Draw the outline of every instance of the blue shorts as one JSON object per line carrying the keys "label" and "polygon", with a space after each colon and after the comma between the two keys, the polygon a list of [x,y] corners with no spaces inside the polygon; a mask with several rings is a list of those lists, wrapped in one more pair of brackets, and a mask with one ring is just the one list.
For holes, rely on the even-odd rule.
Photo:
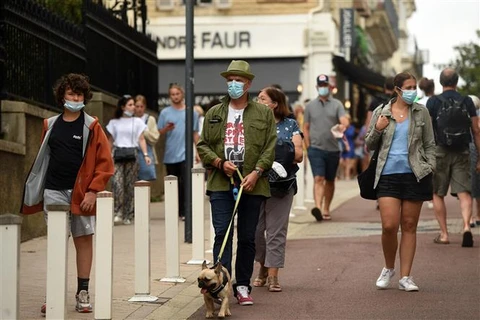
{"label": "blue shorts", "polygon": [[340,153],[339,151],[325,151],[317,148],[309,147],[307,151],[309,160],[311,167],[312,172],[314,177],[318,176],[323,177],[328,181],[334,181],[336,178],[338,166],[339,165]]}

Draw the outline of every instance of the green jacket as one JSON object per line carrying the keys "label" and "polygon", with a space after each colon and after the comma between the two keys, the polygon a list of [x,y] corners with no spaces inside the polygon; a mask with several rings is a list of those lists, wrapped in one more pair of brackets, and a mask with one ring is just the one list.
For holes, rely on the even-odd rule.
{"label": "green jacket", "polygon": [[[275,146],[277,137],[275,120],[272,111],[264,105],[254,102],[249,97],[247,107],[244,109],[243,118],[245,149],[244,161],[242,174],[244,177],[253,171],[258,166],[266,171],[270,169],[274,160],[275,154]],[[217,158],[225,159],[224,143],[230,98],[228,96],[223,98],[221,103],[211,108],[206,114],[200,140],[197,145],[197,150],[202,161],[209,170],[207,186],[207,192],[218,191],[226,191],[230,190],[230,179],[220,170],[211,166],[212,162]],[[262,195],[266,197],[270,197],[270,190],[268,181],[265,175],[258,179],[255,188],[251,191],[246,193],[253,195]]]}
{"label": "green jacket", "polygon": [[[424,106],[414,102],[409,109],[408,148],[408,158],[410,166],[418,181],[433,172],[436,164],[435,147],[433,128],[429,112]],[[365,142],[369,150],[375,150],[380,142],[380,138],[382,138],[377,164],[374,188],[376,188],[388,156],[396,125],[396,121],[392,118],[391,107],[392,100],[383,109],[379,107],[374,110],[370,124],[365,138]],[[389,124],[384,130],[380,131],[375,129],[375,125],[380,114],[386,116],[389,120]]]}

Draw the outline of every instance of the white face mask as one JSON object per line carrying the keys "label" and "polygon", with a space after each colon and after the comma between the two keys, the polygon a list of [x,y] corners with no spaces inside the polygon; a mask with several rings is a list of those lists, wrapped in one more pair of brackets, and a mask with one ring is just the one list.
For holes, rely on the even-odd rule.
{"label": "white face mask", "polygon": [[77,112],[81,110],[85,106],[84,101],[77,102],[73,101],[65,100],[64,107],[68,110],[72,112]]}
{"label": "white face mask", "polygon": [[319,95],[323,97],[325,97],[329,95],[329,87],[319,87],[318,90]]}
{"label": "white face mask", "polygon": [[130,111],[124,111],[123,114],[128,117],[132,117],[134,113]]}

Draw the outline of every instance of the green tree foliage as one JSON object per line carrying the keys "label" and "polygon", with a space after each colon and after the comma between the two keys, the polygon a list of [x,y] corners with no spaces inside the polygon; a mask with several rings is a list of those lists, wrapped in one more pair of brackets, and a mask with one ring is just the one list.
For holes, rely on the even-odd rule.
{"label": "green tree foliage", "polygon": [[457,46],[454,48],[457,55],[455,59],[449,63],[450,65],[455,68],[464,82],[463,86],[458,88],[459,92],[463,94],[471,94],[480,96],[480,30],[477,30],[477,41],[473,41],[469,43]]}
{"label": "green tree foliage", "polygon": [[50,10],[58,14],[66,19],[76,23],[82,23],[82,0],[45,0],[45,6]]}
{"label": "green tree foliage", "polygon": [[59,15],[68,20],[75,23],[82,23],[82,0],[36,0],[41,4],[49,10],[54,12]]}

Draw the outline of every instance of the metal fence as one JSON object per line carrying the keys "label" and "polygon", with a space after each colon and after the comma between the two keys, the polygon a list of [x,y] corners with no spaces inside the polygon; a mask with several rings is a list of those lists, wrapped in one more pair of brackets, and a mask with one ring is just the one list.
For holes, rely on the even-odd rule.
{"label": "metal fence", "polygon": [[1,0],[0,5],[0,91],[4,95],[0,99],[23,100],[49,109],[60,111],[55,105],[52,88],[56,79],[69,72],[84,73],[90,77],[92,87],[96,90],[119,96],[126,94],[143,94],[147,97],[148,107],[156,109],[158,96],[158,67],[156,55],[156,43],[145,35],[140,33],[112,15],[107,9],[91,0],[83,0],[83,9],[82,24],[72,23],[49,11],[35,0]]}
{"label": "metal fence", "polygon": [[138,32],[122,21],[116,18],[104,7],[90,1],[86,1],[84,17],[87,61],[86,72],[90,77],[93,84],[101,90],[121,95],[128,94],[141,94],[145,95],[149,107],[157,110],[158,92],[158,62],[156,54],[157,44],[145,34]]}

